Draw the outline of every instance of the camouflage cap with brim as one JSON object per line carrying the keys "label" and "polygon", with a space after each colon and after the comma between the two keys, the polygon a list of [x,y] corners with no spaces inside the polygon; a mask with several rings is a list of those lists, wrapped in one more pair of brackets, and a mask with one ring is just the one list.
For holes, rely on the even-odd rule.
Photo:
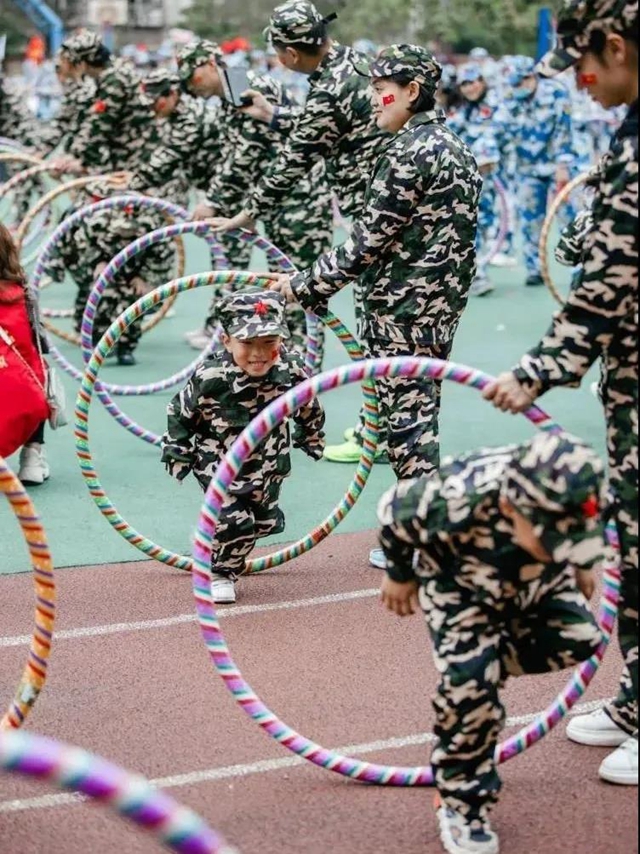
{"label": "camouflage cap with brim", "polygon": [[458,68],[456,76],[457,82],[461,85],[478,81],[484,78],[483,69],[478,63],[465,63]]}
{"label": "camouflage cap with brim", "polygon": [[227,334],[240,340],[273,336],[290,337],[285,316],[285,299],[279,293],[255,288],[245,290],[227,295],[217,304],[216,317]]}
{"label": "camouflage cap with brim", "polygon": [[324,26],[337,18],[337,13],[333,13],[325,17],[319,12],[315,5],[307,0],[291,0],[275,8],[271,16],[270,23],[264,31],[264,36],[267,42],[288,45],[303,44],[311,46],[320,46],[324,41]]}
{"label": "camouflage cap with brim", "polygon": [[190,42],[179,49],[176,55],[176,60],[178,67],[178,73],[181,83],[184,85],[188,83],[196,69],[212,60],[219,62],[222,58],[222,52],[216,43],[206,40],[199,40]]}
{"label": "camouflage cap with brim", "polygon": [[442,66],[429,51],[422,47],[415,45],[400,44],[388,47],[379,52],[377,56],[370,61],[358,60],[354,63],[355,70],[361,75],[374,79],[382,79],[392,77],[400,74],[409,76],[429,90],[435,92],[442,76]]}
{"label": "camouflage cap with brim", "polygon": [[69,58],[73,63],[86,62],[93,62],[104,53],[104,45],[101,37],[97,33],[84,29],[75,33],[63,41],[61,49]]}
{"label": "camouflage cap with brim", "polygon": [[181,81],[179,75],[175,72],[166,68],[157,68],[152,71],[141,81],[140,88],[140,97],[142,102],[149,106],[153,106],[158,98],[168,96],[171,92],[180,90],[181,86]]}
{"label": "camouflage cap with brim", "polygon": [[604,551],[604,524],[602,515],[606,502],[606,492],[603,463],[588,444],[566,433],[555,434],[540,432],[529,442],[517,449],[507,471],[500,494],[532,524],[543,545],[556,564],[568,563],[578,568],[589,568],[602,559]]}
{"label": "camouflage cap with brim", "polygon": [[507,81],[510,86],[515,87],[519,86],[525,78],[530,77],[536,74],[536,65],[535,61],[532,57],[524,56],[517,56],[513,58],[508,71]]}
{"label": "camouflage cap with brim", "polygon": [[593,34],[598,31],[608,34],[614,32],[624,34],[636,30],[638,25],[638,0],[565,0],[564,6],[558,15],[557,32],[557,40],[554,49],[545,55],[537,66],[538,73],[545,77],[552,77],[561,73],[578,62],[589,49]]}

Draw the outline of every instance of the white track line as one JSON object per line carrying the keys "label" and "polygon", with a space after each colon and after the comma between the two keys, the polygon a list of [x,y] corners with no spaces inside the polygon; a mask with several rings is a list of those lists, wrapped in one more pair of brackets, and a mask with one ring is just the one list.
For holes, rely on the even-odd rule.
{"label": "white track line", "polygon": [[[151,781],[152,786],[163,789],[183,787],[228,779],[237,779],[259,774],[312,764],[297,755],[283,758],[257,761],[252,763],[213,768],[155,779]],[[90,800],[86,795],[67,793],[58,793],[31,798],[5,801],[0,801],[0,814],[36,810],[71,805]],[[337,748],[335,752],[347,755],[363,755],[414,746],[421,746],[434,741],[436,737],[431,733],[418,733],[418,734]],[[600,708],[610,700],[592,701],[576,706],[568,715],[584,714]],[[507,718],[506,727],[525,726],[537,718],[537,713]]]}
{"label": "white track line", "polygon": [[[380,593],[378,588],[324,595],[312,598],[257,605],[240,606],[216,611],[219,617],[225,619],[253,614],[334,604],[375,597]],[[160,619],[111,624],[58,631],[54,631],[54,641],[92,637],[169,627],[196,621],[195,613],[188,613]],[[29,645],[32,639],[31,635],[0,637],[0,648]]]}

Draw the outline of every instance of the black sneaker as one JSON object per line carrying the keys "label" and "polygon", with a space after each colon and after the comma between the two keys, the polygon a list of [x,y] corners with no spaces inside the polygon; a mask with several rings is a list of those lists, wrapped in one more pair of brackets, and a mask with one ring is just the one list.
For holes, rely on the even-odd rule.
{"label": "black sneaker", "polygon": [[133,366],[138,363],[133,353],[129,352],[118,353],[117,359],[118,365],[125,366]]}
{"label": "black sneaker", "polygon": [[533,275],[526,278],[525,286],[530,287],[537,287],[545,285],[544,279],[539,275]]}

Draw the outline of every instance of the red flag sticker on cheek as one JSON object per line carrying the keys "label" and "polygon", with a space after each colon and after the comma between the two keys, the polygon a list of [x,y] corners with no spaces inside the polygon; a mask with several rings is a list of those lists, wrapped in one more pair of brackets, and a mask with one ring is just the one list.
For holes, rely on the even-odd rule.
{"label": "red flag sticker on cheek", "polygon": [[580,84],[585,86],[592,85],[596,84],[598,79],[597,75],[594,73],[581,73],[579,76],[579,80]]}
{"label": "red flag sticker on cheek", "polygon": [[382,103],[384,107],[389,106],[394,103],[395,103],[395,96],[392,94],[387,95],[383,96]]}

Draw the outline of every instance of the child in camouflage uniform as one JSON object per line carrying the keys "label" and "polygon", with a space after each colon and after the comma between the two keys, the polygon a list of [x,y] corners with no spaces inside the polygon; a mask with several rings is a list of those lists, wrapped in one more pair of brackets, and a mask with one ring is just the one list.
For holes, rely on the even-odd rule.
{"label": "child in camouflage uniform", "polygon": [[[276,398],[308,378],[303,359],[283,346],[283,339],[288,337],[284,300],[278,295],[255,288],[227,295],[219,302],[217,318],[223,330],[222,341],[225,350],[214,353],[198,368],[185,388],[173,399],[168,408],[168,428],[162,440],[162,459],[171,475],[181,481],[192,471],[205,491],[223,456],[255,416]],[[222,508],[212,552],[212,594],[216,603],[236,602],[235,579],[243,572],[246,560],[257,539],[283,532],[285,519],[278,505],[282,483],[291,471],[289,425],[285,420],[249,457],[231,488]],[[316,460],[321,458],[324,445],[324,410],[317,399],[299,409],[293,417],[296,423],[292,443]]]}
{"label": "child in camouflage uniform", "polygon": [[437,743],[431,756],[438,793],[436,801],[443,845],[450,854],[497,854],[499,840],[489,823],[489,813],[497,801],[500,784],[495,758],[497,740],[506,718],[498,692],[509,677],[561,670],[588,659],[598,648],[602,637],[585,600],[594,592],[592,568],[604,551],[603,526],[599,516],[605,495],[602,463],[588,446],[567,434],[539,433],[525,445],[481,450],[444,463],[437,475],[399,483],[384,496],[379,506],[380,540],[387,559],[387,575],[381,589],[382,603],[401,617],[414,613],[418,599],[430,631],[440,684],[434,701]]}
{"label": "child in camouflage uniform", "polygon": [[628,104],[628,113],[599,166],[595,179],[596,191],[580,256],[581,270],[563,307],[557,312],[547,333],[519,362],[515,369],[504,373],[484,393],[499,408],[514,412],[526,410],[540,395],[557,386],[577,387],[593,363],[602,357],[603,373],[600,394],[606,418],[610,481],[622,559],[622,577],[618,632],[625,663],[617,699],[603,710],[573,720],[566,731],[572,740],[590,745],[618,747],[600,764],[599,775],[605,781],[625,785],[638,785],[638,101],[638,0],[567,0],[559,18],[559,39],[556,48],[542,60],[538,70],[545,76],[554,76],[574,66],[578,84],[606,109]]}

